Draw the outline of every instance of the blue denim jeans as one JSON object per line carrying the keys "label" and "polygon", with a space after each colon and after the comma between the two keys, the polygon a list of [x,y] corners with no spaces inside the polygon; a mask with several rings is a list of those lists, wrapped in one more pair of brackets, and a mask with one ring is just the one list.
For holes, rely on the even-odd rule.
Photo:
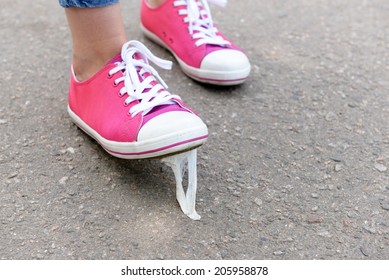
{"label": "blue denim jeans", "polygon": [[84,8],[87,7],[98,7],[111,5],[119,2],[119,0],[59,0],[59,4],[63,7],[65,8],[74,7]]}

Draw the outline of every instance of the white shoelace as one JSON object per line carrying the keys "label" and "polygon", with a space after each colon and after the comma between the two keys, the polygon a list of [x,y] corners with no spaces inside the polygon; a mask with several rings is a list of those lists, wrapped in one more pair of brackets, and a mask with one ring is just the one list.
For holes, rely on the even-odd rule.
{"label": "white shoelace", "polygon": [[197,39],[196,43],[195,43],[197,47],[206,44],[210,44],[222,46],[230,45],[230,42],[217,35],[218,29],[214,27],[208,2],[215,4],[219,6],[223,7],[227,4],[227,0],[178,0],[174,2],[174,6],[185,6],[185,9],[180,9],[179,12],[180,15],[186,15],[184,21],[189,24],[188,28],[191,35],[193,39]]}
{"label": "white shoelace", "polygon": [[133,40],[123,45],[121,52],[122,62],[118,62],[116,67],[109,71],[109,76],[121,71],[123,72],[123,76],[113,81],[117,85],[124,83],[119,93],[121,96],[128,95],[125,101],[126,106],[137,99],[140,103],[132,107],[129,112],[133,117],[140,113],[145,115],[152,110],[155,106],[176,103],[172,98],[180,99],[179,96],[170,94],[167,90],[167,86],[157,72],[148,62],[151,61],[158,66],[164,69],[170,70],[173,62],[161,59],[152,54],[150,50],[144,45],[141,42]]}

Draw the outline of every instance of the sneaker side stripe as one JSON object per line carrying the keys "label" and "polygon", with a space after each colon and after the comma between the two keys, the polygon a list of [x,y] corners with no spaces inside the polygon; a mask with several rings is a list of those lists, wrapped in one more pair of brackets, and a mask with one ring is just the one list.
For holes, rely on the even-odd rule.
{"label": "sneaker side stripe", "polygon": [[[204,140],[208,138],[208,135],[204,135],[204,136],[194,138],[179,142],[163,147],[156,149],[146,151],[129,153],[125,153],[117,152],[110,150],[106,148],[102,145],[106,151],[107,150],[110,153],[114,154],[131,156],[132,155],[143,155],[152,153],[156,153],[168,149],[186,144],[188,143],[200,141],[200,140]],[[202,141],[198,144],[202,144]]]}

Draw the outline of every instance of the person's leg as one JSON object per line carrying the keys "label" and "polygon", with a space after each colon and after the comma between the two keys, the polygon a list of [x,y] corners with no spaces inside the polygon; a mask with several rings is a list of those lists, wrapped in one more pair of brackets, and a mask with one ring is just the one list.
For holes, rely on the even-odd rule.
{"label": "person's leg", "polygon": [[122,46],[127,40],[127,39],[119,4],[114,4],[109,6],[89,8],[66,8],[66,14],[72,37],[73,45],[73,67],[78,80],[84,80],[90,77],[103,67],[109,60],[120,52]]}
{"label": "person's leg", "polygon": [[162,4],[165,0],[148,0],[149,4],[153,7],[156,7]]}

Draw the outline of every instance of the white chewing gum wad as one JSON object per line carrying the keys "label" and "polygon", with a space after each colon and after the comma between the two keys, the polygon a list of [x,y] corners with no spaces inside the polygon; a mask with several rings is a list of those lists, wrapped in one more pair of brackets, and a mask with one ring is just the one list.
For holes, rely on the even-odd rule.
{"label": "white chewing gum wad", "polygon": [[[162,162],[171,167],[174,173],[176,181],[176,197],[181,208],[185,215],[194,220],[198,220],[202,217],[196,213],[195,206],[196,201],[197,181],[197,149],[194,149],[187,152],[182,153],[167,157],[162,159]],[[183,179],[186,171],[187,172],[188,178],[188,184],[186,193],[183,186]]]}

